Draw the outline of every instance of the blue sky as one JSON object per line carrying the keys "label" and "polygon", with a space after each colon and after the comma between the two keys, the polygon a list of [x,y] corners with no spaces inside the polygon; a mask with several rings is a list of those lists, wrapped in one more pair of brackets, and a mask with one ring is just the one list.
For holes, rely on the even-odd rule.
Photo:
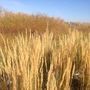
{"label": "blue sky", "polygon": [[86,22],[90,22],[90,0],[0,0],[0,6],[8,10],[15,12],[23,12],[32,14],[36,14],[40,13],[45,14],[50,16],[59,17],[67,21],[67,20],[70,21],[75,21]]}

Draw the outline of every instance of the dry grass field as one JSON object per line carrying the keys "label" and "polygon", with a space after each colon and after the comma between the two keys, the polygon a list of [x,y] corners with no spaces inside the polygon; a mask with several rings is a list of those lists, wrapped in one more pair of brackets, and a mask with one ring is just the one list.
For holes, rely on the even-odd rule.
{"label": "dry grass field", "polygon": [[[57,19],[51,18],[44,16],[31,16],[19,14],[6,13],[4,16],[0,16],[0,90],[90,90],[90,32],[87,33],[86,31],[83,33],[81,30],[83,27],[85,28],[85,24],[81,28],[79,24],[78,28],[71,28],[68,24],[61,20],[61,21]],[[88,32],[90,30],[88,25],[86,29],[88,28]],[[38,31],[43,32],[42,34],[38,33]],[[76,30],[80,27],[80,30]],[[49,24],[46,23],[49,22]]]}

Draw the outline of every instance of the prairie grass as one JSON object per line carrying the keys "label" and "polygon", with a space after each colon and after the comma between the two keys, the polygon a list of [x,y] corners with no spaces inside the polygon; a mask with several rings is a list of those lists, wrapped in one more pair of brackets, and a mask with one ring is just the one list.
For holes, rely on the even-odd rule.
{"label": "prairie grass", "polygon": [[76,31],[77,30],[69,30],[68,34],[62,34],[56,37],[55,37],[53,33],[46,30],[46,32],[40,35],[38,33],[32,34],[30,31],[29,33],[25,32],[24,34],[21,33],[11,39],[12,38],[7,38],[7,39],[1,34],[0,33],[0,38],[3,44],[4,45],[0,45],[0,90],[73,90],[74,86],[72,84],[73,80],[72,82],[74,76],[77,75],[76,78],[78,78],[80,85],[81,90],[90,90],[90,34],[89,32],[86,36],[84,33]]}
{"label": "prairie grass", "polygon": [[63,22],[65,21],[58,18],[51,17],[44,15],[40,14],[36,15],[29,15],[21,13],[17,13],[7,12],[5,11],[3,15],[0,13],[0,32],[6,34],[6,35],[10,33],[14,33],[17,34],[17,32],[24,32],[27,27],[28,30],[31,29],[31,32],[36,32],[37,30],[40,34],[41,33],[45,32],[47,25],[48,22],[49,24],[49,30],[53,31],[55,33],[66,32],[68,27],[69,26],[65,23]]}
{"label": "prairie grass", "polygon": [[32,33],[38,31],[40,33],[44,33],[46,31],[47,23],[48,23],[49,30],[55,33],[55,34],[66,33],[68,32],[68,28],[72,28],[72,29],[74,28],[79,31],[88,32],[90,32],[90,23],[80,23],[66,22],[62,19],[54,17],[50,17],[42,14],[34,15],[25,14],[21,13],[14,13],[7,11],[1,10],[0,13],[0,33],[2,33],[9,36],[10,34],[12,35],[13,33],[16,34],[19,32],[25,32],[25,29],[29,30],[27,31],[28,33],[30,28]]}

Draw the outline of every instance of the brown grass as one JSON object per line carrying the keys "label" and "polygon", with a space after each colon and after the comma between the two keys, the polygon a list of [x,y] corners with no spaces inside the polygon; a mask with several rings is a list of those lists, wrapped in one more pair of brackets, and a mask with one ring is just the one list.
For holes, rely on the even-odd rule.
{"label": "brown grass", "polygon": [[[42,15],[28,15],[20,13],[16,14],[11,12],[5,12],[2,16],[0,13],[0,90],[78,90],[79,87],[79,90],[90,90],[90,24],[71,23],[67,23],[60,19],[46,16]],[[81,32],[84,31],[85,33]]]}
{"label": "brown grass", "polygon": [[89,90],[90,88],[90,33],[86,35],[85,36],[82,32],[74,31],[69,31],[68,34],[61,34],[57,39],[51,31],[51,33],[47,30],[46,32],[41,35],[40,35],[36,33],[33,35],[30,31],[28,36],[27,32],[23,34],[19,34],[12,39],[10,41],[9,37],[7,40],[3,37],[2,33],[0,37],[1,37],[4,44],[3,47],[0,47],[0,90],[7,90],[7,88],[10,90],[75,90],[70,88],[76,87],[72,85],[73,83],[74,75],[75,75],[79,73],[79,74],[80,75],[75,77],[78,78],[80,85],[81,90]]}
{"label": "brown grass", "polygon": [[46,31],[46,28],[48,23],[49,30],[55,32],[55,33],[62,32],[66,32],[68,27],[69,26],[65,23],[64,22],[64,21],[57,18],[56,19],[52,17],[50,17],[43,15],[38,14],[40,15],[28,15],[20,13],[16,13],[15,15],[15,13],[7,12],[5,14],[0,16],[0,32],[4,33],[5,34],[10,33],[14,33],[21,32],[25,31],[25,29],[29,30],[30,28],[32,32],[34,32],[39,31],[37,32],[41,33]]}

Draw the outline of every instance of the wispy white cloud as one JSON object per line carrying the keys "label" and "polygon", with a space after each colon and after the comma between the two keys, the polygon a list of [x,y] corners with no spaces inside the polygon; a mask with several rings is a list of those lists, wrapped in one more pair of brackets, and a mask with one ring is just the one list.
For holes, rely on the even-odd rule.
{"label": "wispy white cloud", "polygon": [[25,12],[25,9],[27,11],[29,7],[30,6],[26,5],[27,4],[23,2],[25,1],[15,0],[0,0],[0,6],[8,10],[12,11],[16,11]]}
{"label": "wispy white cloud", "polygon": [[14,3],[12,4],[19,5],[24,5],[24,3],[18,0],[10,0]]}

